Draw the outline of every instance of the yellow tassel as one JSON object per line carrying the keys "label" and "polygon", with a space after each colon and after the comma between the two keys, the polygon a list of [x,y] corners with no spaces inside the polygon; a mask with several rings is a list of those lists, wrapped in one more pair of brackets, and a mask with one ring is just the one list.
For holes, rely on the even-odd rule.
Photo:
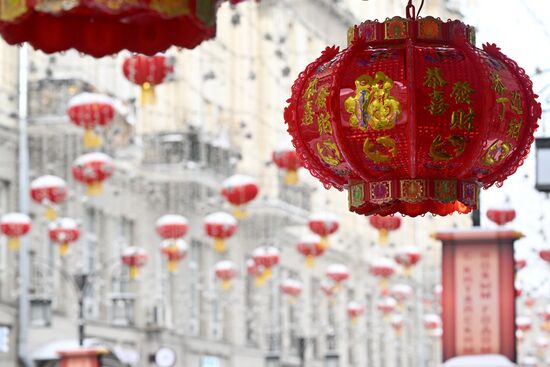
{"label": "yellow tassel", "polygon": [[386,229],[380,229],[379,232],[379,241],[382,246],[386,246],[388,243],[388,230]]}
{"label": "yellow tassel", "polygon": [[315,260],[314,256],[308,255],[305,259],[305,263],[306,267],[311,269],[312,268],[315,266]]}
{"label": "yellow tassel", "polygon": [[384,313],[383,316],[383,320],[387,322],[387,320],[388,322],[390,317],[388,313]]}
{"label": "yellow tassel", "polygon": [[543,325],[543,329],[547,332],[550,332],[550,321],[546,321]]}
{"label": "yellow tassel", "polygon": [[386,290],[387,292],[388,284],[388,280],[384,278],[379,281],[379,287],[381,292],[384,293]]}
{"label": "yellow tassel", "polygon": [[405,266],[403,269],[403,273],[405,277],[410,278],[412,277],[412,267],[408,266]]}
{"label": "yellow tassel", "polygon": [[292,186],[297,184],[299,179],[298,178],[298,174],[296,170],[290,170],[292,171],[287,171],[284,178],[284,183],[287,185]]}
{"label": "yellow tassel", "polygon": [[400,327],[399,329],[395,329],[395,333],[397,337],[401,337],[402,335],[402,330]]}
{"label": "yellow tassel", "polygon": [[145,82],[141,87],[141,91],[140,102],[141,106],[149,105],[157,103],[156,102],[156,98],[155,89],[153,85],[148,82]]}
{"label": "yellow tassel", "polygon": [[322,236],[319,244],[322,249],[325,250],[329,247],[329,243],[328,238],[327,236]]}
{"label": "yellow tassel", "polygon": [[173,260],[169,260],[168,263],[167,268],[169,273],[174,273],[177,269],[178,262]]}
{"label": "yellow tassel", "polygon": [[290,305],[294,305],[296,301],[295,299],[296,298],[292,296],[288,296],[287,299],[287,303]]}
{"label": "yellow tassel", "polygon": [[57,219],[57,213],[54,207],[50,206],[47,206],[44,214],[44,218],[48,221],[53,221]]}
{"label": "yellow tassel", "polygon": [[265,268],[262,275],[264,278],[264,280],[266,280],[270,278],[272,274],[272,270],[269,266],[269,268]]}
{"label": "yellow tassel", "polygon": [[83,140],[83,144],[85,148],[91,149],[100,147],[102,144],[102,140],[101,136],[95,133],[94,130],[90,129],[86,129],[84,133]]}
{"label": "yellow tassel", "polygon": [[219,238],[215,238],[214,243],[214,248],[215,252],[221,253],[225,253],[226,251],[226,245],[224,240]]}
{"label": "yellow tassel", "polygon": [[60,256],[66,256],[69,250],[69,243],[65,242],[64,242],[59,245],[59,250]]}
{"label": "yellow tassel", "polygon": [[222,280],[221,287],[222,289],[226,291],[230,289],[231,287],[231,281],[229,280]]}
{"label": "yellow tassel", "polygon": [[236,206],[233,211],[233,213],[234,217],[238,220],[242,220],[247,218],[248,216],[248,215],[245,211],[244,212],[240,206]]}
{"label": "yellow tassel", "polygon": [[87,187],[87,195],[90,196],[96,196],[100,194],[103,190],[103,186],[102,182],[96,182],[89,184]]}
{"label": "yellow tassel", "polygon": [[260,287],[264,285],[265,283],[265,277],[264,279],[263,274],[262,274],[255,277],[255,281],[254,283],[256,287]]}
{"label": "yellow tassel", "polygon": [[18,251],[20,246],[20,239],[17,237],[9,237],[8,240],[8,248],[12,251]]}
{"label": "yellow tassel", "polygon": [[352,316],[351,321],[352,325],[355,326],[358,324],[358,317],[356,316]]}
{"label": "yellow tassel", "polygon": [[130,278],[131,279],[133,280],[137,278],[139,274],[139,268],[136,266],[130,266],[129,270],[129,274]]}

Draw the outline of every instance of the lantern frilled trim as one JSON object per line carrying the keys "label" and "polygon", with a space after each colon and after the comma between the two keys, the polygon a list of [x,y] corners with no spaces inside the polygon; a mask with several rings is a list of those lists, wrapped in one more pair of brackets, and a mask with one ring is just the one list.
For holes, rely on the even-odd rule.
{"label": "lantern frilled trim", "polygon": [[188,249],[188,245],[184,240],[180,239],[174,240],[170,239],[162,241],[161,246],[161,251],[166,258],[167,262],[167,269],[169,273],[175,273],[177,269],[179,262],[184,259],[187,255]]}
{"label": "lantern frilled trim", "polygon": [[69,250],[69,246],[78,240],[80,236],[80,231],[79,226],[76,220],[70,218],[64,217],[66,218],[60,218],[54,222],[51,222],[48,227],[48,233],[50,240],[59,246],[59,254],[62,256],[66,256]]}
{"label": "lantern frilled trim", "polygon": [[528,154],[542,110],[532,89],[532,83],[524,71],[495,46],[486,44],[481,51],[474,46],[474,29],[458,21],[445,22],[431,17],[412,19],[394,17],[383,22],[367,21],[349,30],[349,47],[341,51],[336,47],[330,47],[301,73],[292,88],[292,95],[284,114],[288,129],[303,165],[328,188],[348,189],[350,210],[364,215],[401,213],[407,215],[466,213],[477,207],[479,188],[501,183],[521,165]]}
{"label": "lantern frilled trim", "polygon": [[225,240],[233,236],[237,229],[238,223],[236,219],[230,214],[223,212],[216,212],[205,217],[204,222],[204,230],[208,236],[214,239],[214,250],[219,253],[223,253],[227,251]]}
{"label": "lantern frilled trim", "polygon": [[125,58],[122,67],[123,73],[127,80],[141,87],[140,102],[142,106],[156,103],[156,98],[155,87],[169,78],[174,72],[174,59],[163,55],[146,56],[144,55],[135,55]]}
{"label": "lantern frilled trim", "polygon": [[0,229],[3,234],[7,237],[7,241],[8,247],[11,251],[15,251],[19,250],[20,241],[20,237],[28,234],[31,229],[31,225],[32,223],[30,217],[25,214],[19,213],[9,213],[4,215],[0,219]]}
{"label": "lantern frilled trim", "polygon": [[303,238],[298,242],[296,246],[296,250],[305,258],[305,263],[306,267],[311,268],[315,267],[315,259],[323,255],[325,251],[325,247],[321,243],[321,238],[316,235],[310,235]]}
{"label": "lantern frilled trim", "polygon": [[172,46],[191,49],[203,42],[214,37],[216,33],[216,12],[223,0],[122,0],[116,1],[94,0],[61,0],[57,1],[43,0],[30,1],[24,0],[0,0],[0,33],[8,44],[18,44],[26,42],[46,53],[53,53],[73,49],[98,58],[125,50],[150,55],[164,51]]}
{"label": "lantern frilled trim", "polygon": [[309,216],[308,221],[308,225],[310,230],[321,237],[321,246],[325,249],[329,246],[328,237],[336,232],[339,228],[339,218],[335,215],[331,213],[327,212],[318,212],[320,213],[315,213]]}
{"label": "lantern frilled trim", "polygon": [[238,174],[236,174],[223,181],[222,185],[221,194],[228,202],[234,206],[234,210],[233,215],[239,220],[244,219],[249,215],[241,207],[255,199],[259,192],[259,186],[257,180],[249,176]]}
{"label": "lantern frilled trim", "polygon": [[128,266],[129,270],[129,277],[133,280],[137,278],[139,274],[139,269],[144,266],[145,266],[148,260],[148,256],[146,250],[142,248],[131,246],[124,249],[122,253],[121,260],[124,265]]}
{"label": "lantern frilled trim", "polygon": [[55,206],[62,203],[66,200],[68,193],[67,185],[64,179],[57,176],[45,175],[37,178],[30,183],[30,195],[33,201],[45,207],[44,217],[49,221],[53,221],[57,218],[57,214]]}
{"label": "lantern frilled trim", "polygon": [[85,154],[77,158],[74,162],[72,168],[73,178],[87,186],[87,195],[92,196],[100,194],[103,188],[103,182],[110,177],[111,177],[114,172],[115,166],[110,156],[100,152],[94,152]]}
{"label": "lantern frilled trim", "polygon": [[227,260],[223,260],[215,264],[214,271],[216,276],[221,282],[221,289],[228,291],[231,287],[231,282],[233,278],[237,275],[237,268],[235,264],[231,261]]}
{"label": "lantern frilled trim", "polygon": [[298,169],[302,166],[295,149],[290,142],[284,142],[276,147],[272,154],[272,159],[276,166],[281,170],[285,171],[284,182],[287,185],[294,185],[298,183],[299,178],[298,173]]}

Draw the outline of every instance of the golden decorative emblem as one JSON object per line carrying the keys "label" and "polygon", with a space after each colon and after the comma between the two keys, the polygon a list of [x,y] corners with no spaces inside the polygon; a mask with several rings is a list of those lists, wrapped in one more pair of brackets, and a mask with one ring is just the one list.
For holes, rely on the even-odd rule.
{"label": "golden decorative emblem", "polygon": [[388,162],[397,155],[397,148],[395,140],[388,136],[384,136],[377,138],[374,142],[367,138],[364,143],[363,150],[368,159],[377,163],[384,163]]}
{"label": "golden decorative emblem", "polygon": [[345,104],[346,111],[351,114],[349,122],[352,127],[358,127],[363,130],[370,128],[376,130],[390,129],[394,127],[397,120],[401,113],[401,106],[399,101],[390,94],[391,90],[394,85],[394,81],[381,71],[376,73],[374,78],[368,75],[361,75],[355,82],[356,85],[355,96],[346,99]]}
{"label": "golden decorative emblem", "polygon": [[489,147],[484,155],[482,159],[483,164],[489,166],[502,162],[506,158],[508,157],[512,149],[512,144],[508,143],[498,140]]}
{"label": "golden decorative emblem", "polygon": [[339,165],[342,161],[342,156],[335,142],[329,139],[323,141],[316,144],[316,148],[320,158],[326,163],[331,166],[335,166]]}
{"label": "golden decorative emblem", "polygon": [[452,159],[461,156],[465,149],[465,139],[460,136],[452,135],[444,139],[443,139],[441,135],[437,135],[432,143],[429,151],[429,155],[436,161],[448,161]]}
{"label": "golden decorative emblem", "polygon": [[27,11],[26,0],[0,0],[0,21],[11,21],[17,18],[23,14]]}
{"label": "golden decorative emblem", "polygon": [[406,201],[412,202],[417,201],[424,198],[425,194],[426,180],[401,180],[400,184],[401,194],[402,199]]}

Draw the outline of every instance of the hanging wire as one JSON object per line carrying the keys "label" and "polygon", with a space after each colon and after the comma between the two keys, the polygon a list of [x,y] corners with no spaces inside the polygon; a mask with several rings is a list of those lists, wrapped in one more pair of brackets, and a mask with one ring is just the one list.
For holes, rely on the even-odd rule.
{"label": "hanging wire", "polygon": [[424,5],[424,0],[422,0],[417,14],[416,9],[413,3],[413,0],[409,0],[407,5],[406,8],[406,15],[408,19],[416,19],[420,16],[420,12],[421,12]]}

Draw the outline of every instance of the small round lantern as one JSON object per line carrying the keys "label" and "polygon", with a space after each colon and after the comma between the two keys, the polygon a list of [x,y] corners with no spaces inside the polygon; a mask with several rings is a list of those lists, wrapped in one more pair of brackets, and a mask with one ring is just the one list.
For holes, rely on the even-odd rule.
{"label": "small round lantern", "polygon": [[412,296],[413,292],[413,288],[407,284],[405,284],[399,283],[401,284],[396,284],[391,287],[390,290],[390,294],[393,298],[397,300],[398,304],[401,306]]}
{"label": "small round lantern", "polygon": [[499,226],[503,226],[511,222],[515,219],[516,215],[515,209],[511,208],[492,208],[487,211],[487,216],[491,221]]}
{"label": "small round lantern", "polygon": [[255,263],[263,268],[263,272],[262,276],[265,280],[271,277],[272,273],[272,268],[279,264],[280,258],[280,251],[276,247],[270,246],[263,246],[255,249],[252,254],[252,257]]}
{"label": "small round lantern", "polygon": [[115,114],[115,110],[114,101],[107,96],[101,94],[84,92],[71,98],[68,105],[67,113],[72,123],[84,129],[83,144],[87,149],[101,147],[102,141],[101,136],[96,133],[97,129],[106,127],[113,121]]}
{"label": "small round lantern", "polygon": [[249,276],[253,277],[255,281],[255,285],[258,287],[263,285],[265,281],[265,279],[263,276],[263,267],[255,262],[253,259],[248,259],[246,263],[247,268],[247,272]]}
{"label": "small round lantern", "polygon": [[222,253],[226,251],[226,245],[225,240],[233,236],[237,229],[237,220],[230,214],[223,212],[217,212],[207,216],[204,221],[204,230],[208,236],[214,239],[214,250],[219,253]]}
{"label": "small round lantern", "polygon": [[541,259],[550,264],[550,248],[544,248],[539,251],[539,255]]}
{"label": "small round lantern", "polygon": [[46,207],[45,218],[50,221],[55,220],[57,216],[55,206],[62,203],[66,200],[68,193],[67,185],[64,179],[57,176],[45,175],[37,178],[30,183],[30,195],[33,201]]}
{"label": "small round lantern", "polygon": [[406,276],[410,277],[412,273],[412,269],[421,259],[421,255],[420,251],[417,247],[413,246],[408,246],[399,248],[394,258],[395,262],[403,267]]}
{"label": "small round lantern", "polygon": [[385,294],[387,293],[388,281],[396,272],[396,264],[392,260],[385,258],[380,258],[371,263],[369,270],[370,274],[371,274],[379,279],[379,287],[382,293]]}
{"label": "small round lantern", "polygon": [[299,178],[297,170],[301,167],[301,163],[298,157],[294,148],[290,142],[286,142],[281,144],[276,147],[272,155],[272,159],[277,167],[285,172],[284,181],[286,185],[293,185],[297,184]]}
{"label": "small round lantern", "polygon": [[336,287],[338,287],[344,282],[349,279],[350,275],[348,268],[342,264],[332,264],[327,267],[325,274],[327,278],[335,283]]}
{"label": "small round lantern", "polygon": [[532,322],[530,317],[526,316],[519,316],[517,317],[516,318],[516,328],[524,332],[531,330],[532,326]]}
{"label": "small round lantern", "polygon": [[188,220],[184,217],[180,215],[174,214],[168,214],[159,218],[156,223],[156,232],[162,239],[167,240],[176,240],[181,238],[185,236],[188,230],[189,226]]}
{"label": "small round lantern", "polygon": [[425,314],[423,318],[423,322],[424,328],[428,333],[431,333],[435,330],[439,329],[441,326],[441,319],[439,315],[435,314]]}
{"label": "small round lantern", "polygon": [[27,215],[20,213],[10,213],[3,215],[0,219],[0,229],[5,236],[7,237],[8,241],[8,248],[13,251],[18,251],[20,242],[20,237],[24,236],[30,231],[31,227],[31,219]]}
{"label": "small round lantern", "polygon": [[391,326],[394,330],[397,336],[401,336],[402,335],[402,331],[404,324],[404,319],[402,315],[398,314],[395,314],[391,316],[390,320],[390,324]]}
{"label": "small round lantern", "polygon": [[315,258],[319,257],[323,255],[325,251],[324,247],[321,244],[321,238],[316,235],[310,235],[301,239],[301,241],[295,246],[298,252],[305,257],[305,263],[308,268],[312,268],[315,263]]}
{"label": "small round lantern", "polygon": [[536,298],[530,296],[526,296],[524,300],[524,305],[529,309],[533,308],[533,307],[536,303]]}
{"label": "small round lantern", "polygon": [[70,218],[59,218],[57,221],[49,223],[48,233],[50,240],[59,245],[59,252],[61,256],[65,256],[69,250],[69,246],[78,240],[80,236],[80,231],[78,223],[74,219]]}
{"label": "small round lantern", "polygon": [[379,301],[376,305],[377,309],[383,314],[384,320],[388,320],[389,315],[394,311],[397,305],[397,301],[394,298],[390,297],[384,297],[383,299]]}
{"label": "small round lantern", "polygon": [[259,192],[259,187],[257,181],[251,177],[243,175],[234,175],[226,179],[222,184],[221,194],[227,201],[235,207],[233,215],[238,219],[242,219],[246,218],[246,213],[240,208],[255,199]]}
{"label": "small round lantern", "polygon": [[282,293],[288,296],[288,300],[291,304],[292,303],[301,295],[303,288],[303,286],[301,282],[297,280],[293,279],[285,279],[281,284],[281,289]]}
{"label": "small round lantern", "polygon": [[339,226],[339,220],[337,216],[331,213],[325,212],[318,212],[320,213],[315,213],[309,216],[308,221],[308,225],[310,230],[321,237],[321,244],[324,248],[328,247],[328,237],[333,234],[338,230]]}
{"label": "small round lantern", "polygon": [[516,330],[515,335],[516,335],[516,339],[518,343],[518,344],[522,344],[525,339],[525,334],[524,332],[520,330]]}
{"label": "small round lantern", "polygon": [[85,154],[75,160],[72,167],[72,172],[74,179],[86,185],[87,189],[87,195],[94,196],[99,194],[102,192],[103,182],[110,177],[114,172],[114,165],[112,159],[106,154],[98,152],[91,153]]}
{"label": "small round lantern", "polygon": [[548,338],[543,336],[541,336],[536,339],[535,344],[539,353],[539,354],[544,355],[546,351],[546,350],[550,344],[550,342]]}
{"label": "small round lantern", "polygon": [[215,274],[217,278],[221,281],[221,286],[223,290],[229,290],[231,287],[231,282],[233,278],[237,275],[237,269],[235,264],[231,261],[227,260],[223,260],[215,264]]}
{"label": "small round lantern", "polygon": [[352,301],[348,303],[347,310],[348,317],[351,319],[352,324],[357,324],[358,318],[363,315],[365,311],[365,307],[361,304],[357,302],[353,301]]}
{"label": "small round lantern", "polygon": [[178,263],[182,260],[187,256],[188,247],[186,242],[181,239],[173,240],[171,239],[162,241],[161,246],[161,251],[167,260],[167,268],[169,273],[174,273],[177,269]]}
{"label": "small round lantern", "polygon": [[335,293],[337,289],[336,284],[332,281],[331,280],[323,279],[320,283],[320,287],[322,292],[327,296],[330,300]]}
{"label": "small round lantern", "polygon": [[141,105],[154,104],[156,100],[155,91],[155,86],[163,83],[174,71],[174,67],[172,59],[162,55],[149,56],[141,55],[133,55],[125,59],[123,63],[123,72],[126,78],[131,82],[141,87],[141,95],[140,99]]}
{"label": "small round lantern", "polygon": [[482,50],[474,46],[475,29],[455,20],[446,22],[432,17],[416,18],[412,1],[408,1],[407,18],[393,17],[382,22],[367,21],[348,29],[348,47],[341,51],[336,47],[329,47],[301,73],[294,84],[285,117],[295,147],[305,167],[327,187],[348,188],[350,211],[367,215],[375,214],[388,215],[396,213],[413,216],[429,213],[447,215],[455,212],[466,213],[476,208],[479,188],[501,183],[521,165],[528,154],[541,113],[532,84],[525,72],[494,45],[485,45]]}
{"label": "small round lantern", "polygon": [[144,266],[147,262],[148,258],[147,253],[144,249],[137,247],[131,246],[124,249],[122,253],[121,260],[123,264],[129,267],[129,275],[132,280],[137,278],[139,274],[139,269]]}
{"label": "small round lantern", "polygon": [[387,245],[390,231],[394,231],[400,228],[401,224],[401,218],[392,216],[386,216],[374,215],[369,217],[369,222],[371,226],[378,230],[379,234],[379,241],[381,245]]}

